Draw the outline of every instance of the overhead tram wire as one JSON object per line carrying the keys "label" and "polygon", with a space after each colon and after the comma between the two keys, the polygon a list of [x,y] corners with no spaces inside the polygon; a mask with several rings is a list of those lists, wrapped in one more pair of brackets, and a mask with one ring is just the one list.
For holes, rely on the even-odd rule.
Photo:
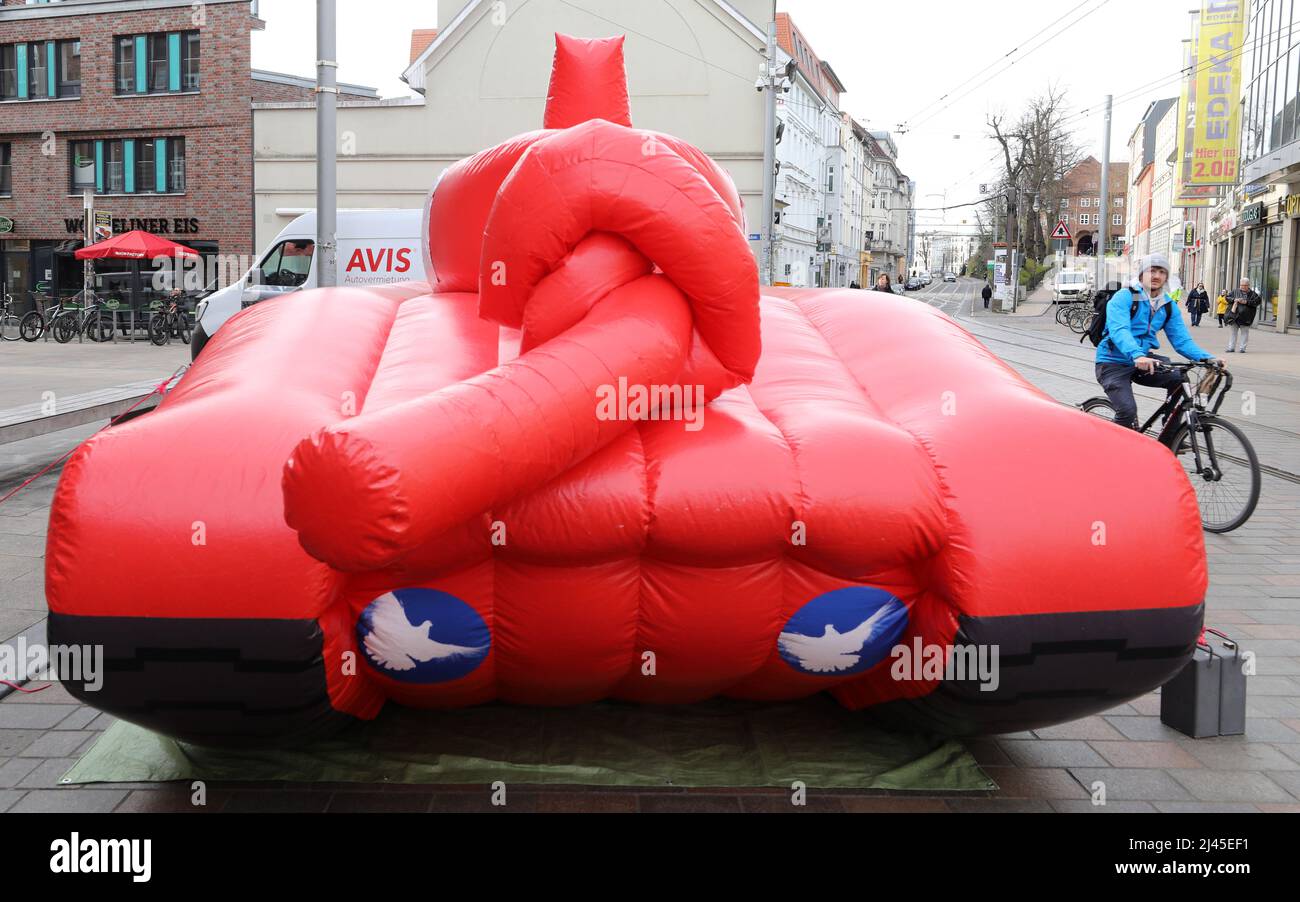
{"label": "overhead tram wire", "polygon": [[963,83],[915,112],[910,116],[900,122],[899,130],[903,131],[913,120],[924,114],[935,105],[941,103],[955,90],[960,90],[963,86],[999,64],[1019,51],[1022,45],[1028,44],[1064,19],[1070,16],[1079,9],[1094,1],[1092,0],[1083,0],[1078,5],[1045,26],[1033,35],[1022,41],[1015,47],[980,70],[967,77]]}
{"label": "overhead tram wire", "polygon": [[[1168,74],[1160,76],[1149,82],[1114,96],[1113,105],[1127,103],[1163,86],[1177,83],[1190,74],[1200,73],[1214,65],[1240,58],[1250,49],[1250,45],[1260,41],[1265,41],[1286,31],[1293,30],[1292,23],[1272,31],[1254,36],[1233,52],[1204,62],[1199,61],[1195,68],[1184,66]],[[1101,108],[1088,107],[1078,112],[1070,114],[1061,121],[1062,125],[1074,124],[1101,115]],[[1287,50],[1278,54],[1282,56],[1297,45],[1293,43]]]}
{"label": "overhead tram wire", "polygon": [[1100,0],[1099,4],[1062,28],[1051,36],[1034,47],[1027,50],[1019,57],[985,79],[973,85],[961,94],[938,109],[922,118],[919,122],[909,126],[909,132],[923,125],[1002,74],[1008,71],[1016,65],[1089,17],[1094,15],[1111,2],[1111,0]]}
{"label": "overhead tram wire", "polygon": [[[1179,83],[1190,74],[1194,75],[1217,64],[1239,58],[1245,54],[1247,48],[1243,47],[1232,53],[1197,66],[1195,70],[1185,67],[1170,75],[1164,76],[1138,88],[1117,96],[1113,100],[1113,106],[1128,104],[1136,100],[1146,99],[1143,96],[1162,87]],[[1102,114],[1103,110],[1089,107],[1069,116],[1062,120],[1062,125],[1076,124],[1096,117]],[[1279,53],[1280,58],[1300,44],[1298,40]],[[1266,34],[1260,36],[1260,40],[1268,40],[1272,35]],[[1287,29],[1279,29],[1275,34]]]}
{"label": "overhead tram wire", "polygon": [[[1194,75],[1226,60],[1230,61],[1244,55],[1254,43],[1267,40],[1285,31],[1292,30],[1292,22],[1273,31],[1254,36],[1234,52],[1203,63],[1199,62],[1195,68],[1187,66],[1181,67],[1173,73],[1161,77],[1115,97],[1112,102],[1112,108],[1125,105],[1160,87],[1177,83],[1190,75]],[[1103,110],[1090,107],[1064,117],[1060,126],[1076,125],[1101,115]],[[1002,154],[998,150],[985,163],[947,186],[946,190],[973,177],[982,168],[991,164]],[[1279,55],[1283,56],[1300,44],[1298,40]],[[985,200],[995,200],[995,195]]]}

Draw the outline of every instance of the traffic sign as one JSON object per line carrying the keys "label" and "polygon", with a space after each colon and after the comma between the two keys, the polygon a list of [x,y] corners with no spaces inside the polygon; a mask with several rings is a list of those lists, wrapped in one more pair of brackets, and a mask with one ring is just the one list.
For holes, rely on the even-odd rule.
{"label": "traffic sign", "polygon": [[1071,235],[1065,221],[1058,221],[1057,225],[1051,236],[1052,240],[1071,240]]}

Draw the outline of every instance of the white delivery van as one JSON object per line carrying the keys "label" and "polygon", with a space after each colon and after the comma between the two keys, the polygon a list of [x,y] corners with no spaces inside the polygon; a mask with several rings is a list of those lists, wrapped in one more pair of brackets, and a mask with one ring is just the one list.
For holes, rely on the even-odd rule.
{"label": "white delivery van", "polygon": [[[340,286],[365,286],[425,280],[422,246],[422,209],[340,209],[337,214],[337,281]],[[209,295],[198,304],[195,313],[196,325],[191,343],[191,358],[196,358],[208,340],[231,316],[250,305],[289,293],[317,287],[316,238],[316,215],[313,210],[298,217],[285,227],[259,257],[257,262],[240,280]]]}
{"label": "white delivery van", "polygon": [[1082,300],[1092,291],[1094,278],[1092,273],[1084,270],[1065,270],[1057,273],[1055,277],[1053,286],[1054,300],[1058,302],[1072,302]]}

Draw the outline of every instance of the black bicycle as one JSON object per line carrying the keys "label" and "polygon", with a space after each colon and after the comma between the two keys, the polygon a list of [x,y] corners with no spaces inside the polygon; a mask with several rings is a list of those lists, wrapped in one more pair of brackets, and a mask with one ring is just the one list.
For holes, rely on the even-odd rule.
{"label": "black bicycle", "polygon": [[151,342],[158,347],[168,343],[173,336],[178,338],[185,344],[190,344],[191,330],[187,314],[181,305],[179,299],[173,298],[166,302],[163,308],[151,316],[148,323],[148,332]]}
{"label": "black bicycle", "polygon": [[21,319],[12,309],[12,297],[6,290],[0,298],[0,340],[11,341],[18,341],[21,337]]}
{"label": "black bicycle", "polygon": [[[1157,371],[1181,373],[1183,390],[1171,394],[1141,427],[1141,431],[1154,437],[1173,451],[1185,470],[1196,494],[1204,530],[1215,533],[1225,533],[1239,528],[1251,517],[1258,503],[1262,479],[1258,458],[1250,441],[1237,426],[1216,415],[1233,383],[1232,375],[1218,363],[1202,362],[1182,364],[1158,364]],[[1109,398],[1093,396],[1078,406],[1084,411],[1113,421],[1115,413]],[[1188,374],[1194,369],[1205,369],[1204,374],[1194,385]]]}
{"label": "black bicycle", "polygon": [[[61,303],[57,312],[50,317],[47,326],[58,343],[64,344],[80,333],[92,341],[105,342],[113,340],[115,328],[115,315],[95,293],[77,292],[67,303]],[[84,301],[84,306],[76,307],[77,300]]]}

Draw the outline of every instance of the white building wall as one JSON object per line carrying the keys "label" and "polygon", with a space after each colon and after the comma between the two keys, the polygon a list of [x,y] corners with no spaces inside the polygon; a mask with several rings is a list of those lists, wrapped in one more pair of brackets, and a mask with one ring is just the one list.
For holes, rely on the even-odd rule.
{"label": "white building wall", "polygon": [[1177,273],[1181,260],[1170,253],[1171,240],[1171,230],[1174,224],[1172,204],[1172,194],[1174,179],[1174,167],[1170,160],[1176,153],[1177,104],[1160,120],[1156,130],[1156,141],[1152,195],[1152,221],[1147,252],[1152,253],[1158,252],[1170,257],[1171,273]]}
{"label": "white building wall", "polygon": [[[510,137],[541,127],[554,49],[550,35],[557,31],[586,38],[626,34],[625,55],[633,125],[673,134],[701,148],[731,174],[746,206],[748,233],[758,233],[762,207],[763,97],[754,89],[773,11],[771,0],[725,3],[714,0],[583,0],[581,5],[559,0],[537,0],[504,4],[478,0],[439,0],[439,37],[407,78],[426,92],[418,104],[367,108],[340,104],[339,204],[346,207],[419,207],[440,172],[451,163]],[[268,104],[254,108],[256,244],[261,249],[301,209],[314,205],[314,107],[310,104]],[[406,46],[377,49],[391,54],[397,70],[407,61]]]}

